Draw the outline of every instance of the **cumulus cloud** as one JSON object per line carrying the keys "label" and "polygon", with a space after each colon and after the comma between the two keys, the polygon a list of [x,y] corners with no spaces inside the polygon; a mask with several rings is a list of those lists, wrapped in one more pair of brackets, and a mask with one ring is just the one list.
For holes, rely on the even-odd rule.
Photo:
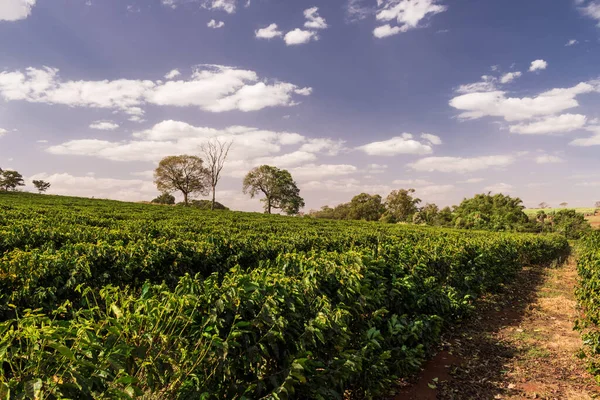
{"label": "cumulus cloud", "polygon": [[318,35],[315,31],[304,30],[297,28],[291,31],[289,31],[284,37],[285,44],[289,46],[296,45],[305,44],[313,40],[318,40]]}
{"label": "cumulus cloud", "polygon": [[579,43],[577,40],[573,39],[569,40],[565,45],[567,47],[573,46]]}
{"label": "cumulus cloud", "polygon": [[226,24],[222,21],[217,21],[213,19],[211,19],[207,24],[208,27],[210,28],[217,29],[221,28]]}
{"label": "cumulus cloud", "polygon": [[130,80],[126,79],[95,81],[68,81],[60,78],[58,69],[46,67],[42,69],[28,68],[24,71],[5,71],[0,73],[0,97],[7,101],[21,101],[82,107],[115,109],[140,118],[143,114],[142,106],[147,103],[164,106],[194,106],[206,111],[219,112],[238,110],[246,112],[259,110],[269,107],[294,105],[293,95],[304,90],[293,84],[285,82],[270,83],[258,77],[257,72],[216,65],[203,65],[196,69],[189,80],[171,80],[166,82],[145,80]]}
{"label": "cumulus cloud", "polygon": [[308,9],[304,10],[304,14],[306,21],[304,27],[308,29],[326,29],[328,26],[325,19],[318,14],[318,7],[313,7]]}
{"label": "cumulus cloud", "polygon": [[497,167],[505,167],[515,162],[515,157],[511,155],[494,155],[492,156],[485,156],[468,158],[460,157],[427,157],[419,160],[413,163],[407,165],[417,171],[431,172],[464,173],[482,170]]}
{"label": "cumulus cloud", "polygon": [[347,164],[308,164],[306,165],[300,166],[289,169],[289,170],[293,177],[299,181],[307,181],[335,176],[341,176],[353,174],[359,170],[355,166]]}
{"label": "cumulus cloud", "polygon": [[[596,1],[591,1],[586,5],[582,7],[579,8],[583,15],[587,16],[594,19],[599,22],[598,23],[599,27],[600,25],[600,2]],[[578,1],[578,3],[583,3],[582,1]]]}
{"label": "cumulus cloud", "polygon": [[271,39],[275,37],[279,37],[282,36],[282,32],[278,30],[278,28],[277,24],[273,23],[268,26],[267,27],[256,30],[255,33],[256,38],[265,39]]}
{"label": "cumulus cloud", "polygon": [[422,179],[404,179],[402,180],[395,180],[392,182],[394,185],[405,186],[409,186],[413,187],[420,186],[425,186],[432,185],[433,183],[429,181]]}
{"label": "cumulus cloud", "polygon": [[6,129],[0,128],[0,137],[1,137],[7,134],[9,132]]}
{"label": "cumulus cloud", "polygon": [[585,129],[593,133],[593,135],[589,137],[585,138],[580,138],[576,139],[569,143],[571,146],[584,147],[595,146],[600,145],[600,126],[590,126]]}
{"label": "cumulus cloud", "polygon": [[[431,138],[422,137],[426,140],[424,143],[413,139],[413,134],[405,133],[399,136],[383,141],[373,142],[356,148],[362,151],[369,155],[388,156],[392,156],[402,154],[429,154],[433,152],[432,145],[437,144],[430,141]],[[441,140],[436,135],[428,135],[435,138],[432,139],[441,143]]]}
{"label": "cumulus cloud", "polygon": [[400,27],[396,26],[392,27],[391,25],[387,24],[385,24],[374,29],[373,31],[373,35],[377,38],[383,38],[401,33],[402,31]]}
{"label": "cumulus cloud", "polygon": [[170,80],[175,78],[181,75],[180,71],[176,69],[173,69],[164,76],[165,79]]}
{"label": "cumulus cloud", "polygon": [[336,155],[344,149],[344,140],[336,140],[328,138],[313,138],[308,140],[300,147],[300,151],[303,151],[313,153],[324,153],[328,155]]}
{"label": "cumulus cloud", "polygon": [[537,59],[539,60],[534,60],[531,64],[529,70],[529,72],[532,72],[540,70],[544,70],[547,68],[548,64],[547,62],[541,59]]}
{"label": "cumulus cloud", "polygon": [[442,143],[442,141],[440,137],[432,134],[424,133],[422,135],[421,133],[421,138],[427,141],[433,145],[441,145]]}
{"label": "cumulus cloud", "polygon": [[517,72],[510,72],[505,74],[500,78],[500,82],[503,84],[509,83],[522,76],[522,73],[519,71],[515,71]]}
{"label": "cumulus cloud", "polygon": [[579,105],[575,97],[579,95],[598,91],[597,83],[582,82],[575,86],[568,88],[557,88],[542,93],[535,97],[527,97],[519,98],[506,96],[506,92],[497,90],[488,92],[476,92],[464,94],[453,98],[449,101],[450,106],[462,111],[459,117],[465,119],[475,119],[490,116],[501,117],[508,121],[517,121],[556,114]]}
{"label": "cumulus cloud", "polygon": [[473,184],[482,182],[485,180],[482,178],[471,178],[461,181],[460,181],[456,183]]}
{"label": "cumulus cloud", "polygon": [[36,5],[36,0],[2,0],[0,3],[0,21],[16,21],[20,20],[25,19],[31,14],[32,8]]}
{"label": "cumulus cloud", "polygon": [[362,20],[375,13],[375,8],[365,5],[363,0],[348,0],[345,7],[347,20],[351,21],[350,22]]}
{"label": "cumulus cloud", "polygon": [[578,114],[563,114],[561,115],[547,117],[530,123],[513,125],[509,127],[510,133],[526,134],[530,135],[551,134],[570,132],[584,127],[588,118],[584,115]]}
{"label": "cumulus cloud", "polygon": [[118,124],[111,121],[96,121],[91,124],[88,126],[92,129],[103,130],[114,130],[118,128],[119,126]]}
{"label": "cumulus cloud", "polygon": [[130,179],[97,178],[93,176],[76,176],[66,173],[58,173],[52,174],[44,173],[40,173],[29,177],[29,180],[42,180],[53,183],[48,192],[53,194],[57,194],[87,197],[101,197],[127,201],[134,201],[146,198],[149,200],[156,196],[157,192],[156,188],[152,180]]}
{"label": "cumulus cloud", "polygon": [[540,155],[535,158],[535,162],[538,164],[562,163],[565,161],[560,157],[546,154],[545,154],[541,155]]}
{"label": "cumulus cloud", "polygon": [[[387,24],[378,27],[372,32],[376,37],[380,38],[389,36],[410,30],[419,27],[421,21],[429,15],[434,15],[446,11],[447,6],[439,4],[437,0],[377,0],[378,9],[376,15],[376,19]],[[390,26],[390,22],[396,23],[398,26]]]}

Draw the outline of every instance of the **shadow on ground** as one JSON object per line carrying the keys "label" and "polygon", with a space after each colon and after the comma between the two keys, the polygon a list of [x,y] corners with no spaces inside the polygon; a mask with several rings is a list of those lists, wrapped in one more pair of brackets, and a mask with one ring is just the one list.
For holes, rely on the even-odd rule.
{"label": "shadow on ground", "polygon": [[520,358],[526,350],[511,340],[504,340],[500,332],[511,326],[518,333],[521,323],[536,301],[538,290],[543,283],[546,275],[546,267],[537,266],[524,268],[512,283],[508,284],[496,293],[478,301],[476,311],[473,316],[459,324],[451,327],[444,337],[438,354],[431,360],[425,364],[422,373],[412,382],[402,383],[393,400],[463,399],[484,399],[505,398],[517,394],[516,386],[504,382],[508,363],[513,359]]}

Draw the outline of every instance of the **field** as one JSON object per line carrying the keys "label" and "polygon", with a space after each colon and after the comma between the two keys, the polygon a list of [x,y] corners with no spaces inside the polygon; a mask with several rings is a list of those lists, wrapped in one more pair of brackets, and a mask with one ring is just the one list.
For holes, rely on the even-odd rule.
{"label": "field", "polygon": [[222,211],[212,212],[182,208],[7,192],[0,197],[0,398],[75,398],[306,399],[379,398],[399,379],[416,373],[447,327],[473,311],[474,300],[512,280],[524,265],[544,265],[562,258],[570,251],[567,241],[561,236],[472,232],[364,222],[332,221]]}
{"label": "field", "polygon": [[568,207],[566,208],[557,208],[535,209],[533,208],[529,209],[525,209],[524,211],[527,215],[532,216],[536,215],[539,211],[543,211],[547,213],[555,212],[566,209],[573,209],[577,212],[585,215],[592,214],[598,209],[593,207],[585,208],[572,208]]}

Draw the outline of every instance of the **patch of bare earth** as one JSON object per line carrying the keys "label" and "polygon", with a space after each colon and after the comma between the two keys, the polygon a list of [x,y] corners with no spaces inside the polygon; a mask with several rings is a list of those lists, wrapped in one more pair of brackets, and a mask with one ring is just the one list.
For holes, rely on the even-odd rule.
{"label": "patch of bare earth", "polygon": [[529,398],[570,400],[600,398],[600,388],[596,385],[592,376],[586,372],[585,362],[577,357],[582,344],[579,334],[572,330],[577,313],[574,292],[577,281],[575,260],[555,268],[533,267],[525,268],[513,283],[503,288],[499,293],[483,299],[478,303],[476,314],[468,320],[452,328],[445,338],[437,356],[425,365],[421,374],[412,382],[402,384],[394,399],[523,399]]}

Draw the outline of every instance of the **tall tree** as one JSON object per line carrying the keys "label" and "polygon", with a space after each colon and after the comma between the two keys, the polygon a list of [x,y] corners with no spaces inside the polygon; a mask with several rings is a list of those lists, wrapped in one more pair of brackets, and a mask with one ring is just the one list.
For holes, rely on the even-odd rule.
{"label": "tall tree", "polygon": [[560,206],[564,208],[568,206],[568,203],[567,202],[563,202],[559,204]]}
{"label": "tall tree", "polygon": [[11,170],[4,170],[0,169],[0,189],[7,191],[11,190],[14,191],[20,186],[25,186],[24,180],[22,176],[19,172]]}
{"label": "tall tree", "polygon": [[387,210],[384,219],[390,222],[411,222],[413,219],[413,215],[418,212],[418,205],[421,201],[420,199],[412,196],[416,191],[413,189],[401,189],[399,190],[394,190],[387,196],[385,204]]}
{"label": "tall tree", "polygon": [[169,156],[162,159],[159,164],[154,173],[154,181],[157,186],[158,190],[164,193],[170,193],[174,191],[179,191],[183,194],[185,204],[189,205],[189,197],[198,194],[204,195],[208,194],[209,184],[208,171],[204,167],[202,159],[196,156],[183,155],[177,156]]}
{"label": "tall tree", "polygon": [[47,191],[50,188],[51,184],[42,180],[33,180],[32,182],[33,184],[40,194]]}
{"label": "tall tree", "polygon": [[201,145],[201,149],[205,157],[205,161],[207,165],[209,180],[212,192],[212,197],[211,210],[214,210],[216,201],[215,197],[216,187],[220,179],[220,174],[223,168],[228,155],[228,153],[233,143],[232,141],[221,141],[218,139],[211,139]]}
{"label": "tall tree", "polygon": [[549,206],[548,203],[544,202],[541,203],[537,206],[541,209],[545,209],[550,207]]}
{"label": "tall tree", "polygon": [[358,220],[375,221],[379,220],[385,211],[385,207],[382,202],[382,197],[379,195],[370,195],[365,192],[353,197],[349,205],[349,213],[347,219]]}
{"label": "tall tree", "polygon": [[264,194],[265,198],[260,200],[264,203],[265,213],[270,214],[273,208],[281,210],[289,215],[297,214],[301,208],[305,205],[304,201],[299,194],[299,190],[290,173],[286,170],[279,169],[273,166],[266,165],[262,165],[251,170],[244,179],[243,184],[243,192],[250,195],[253,198],[260,193]]}

